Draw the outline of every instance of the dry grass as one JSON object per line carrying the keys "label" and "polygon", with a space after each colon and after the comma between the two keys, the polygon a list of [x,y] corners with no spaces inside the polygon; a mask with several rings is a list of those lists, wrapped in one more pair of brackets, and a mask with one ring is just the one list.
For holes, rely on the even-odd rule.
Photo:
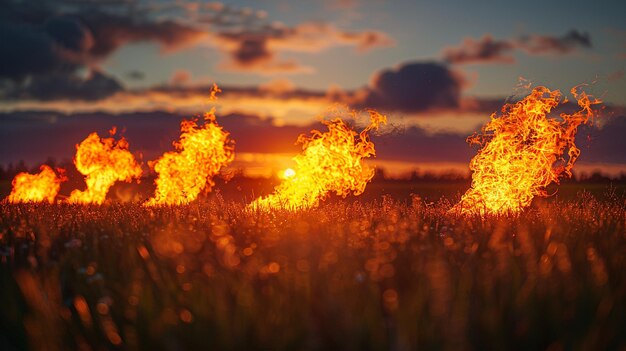
{"label": "dry grass", "polygon": [[343,350],[474,349],[622,349],[626,347],[626,208],[623,196],[608,196],[600,202],[585,194],[575,201],[538,202],[519,217],[465,218],[447,214],[449,202],[427,203],[418,198],[401,203],[390,198],[369,202],[349,200],[324,204],[320,208],[294,213],[286,211],[258,212],[246,209],[244,204],[217,199],[182,207],[145,208],[134,204],[111,204],[102,206],[42,205],[1,205],[0,230],[0,349],[92,350],[115,349],[172,350],[207,349],[339,349]]}

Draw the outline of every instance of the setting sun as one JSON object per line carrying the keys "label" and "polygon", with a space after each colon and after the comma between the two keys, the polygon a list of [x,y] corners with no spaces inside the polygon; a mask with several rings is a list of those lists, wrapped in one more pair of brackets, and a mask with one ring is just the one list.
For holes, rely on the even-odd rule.
{"label": "setting sun", "polygon": [[283,171],[283,178],[285,178],[285,179],[293,177],[296,174],[294,169],[290,168],[288,168]]}

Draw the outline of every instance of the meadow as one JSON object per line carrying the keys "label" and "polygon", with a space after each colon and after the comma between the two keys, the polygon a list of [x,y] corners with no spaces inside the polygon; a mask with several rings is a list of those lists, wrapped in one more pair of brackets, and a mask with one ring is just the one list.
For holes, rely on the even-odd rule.
{"label": "meadow", "polygon": [[447,350],[536,350],[594,350],[626,348],[626,204],[623,189],[604,187],[598,194],[571,190],[573,195],[537,201],[519,216],[464,217],[446,212],[454,201],[427,199],[395,189],[405,197],[382,196],[375,187],[361,198],[330,199],[318,208],[300,211],[259,211],[246,208],[245,203],[216,194],[186,206],[146,208],[136,203],[111,202],[101,206],[57,204],[0,204],[0,349],[5,350],[116,350],[243,350],[266,349],[301,350]]}

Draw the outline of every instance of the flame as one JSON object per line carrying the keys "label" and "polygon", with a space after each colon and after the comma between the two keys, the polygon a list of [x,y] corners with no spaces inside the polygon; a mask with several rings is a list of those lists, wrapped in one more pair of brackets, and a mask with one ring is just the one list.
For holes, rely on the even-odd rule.
{"label": "flame", "polygon": [[560,119],[548,117],[549,113],[558,106],[567,102],[558,90],[552,91],[544,87],[535,87],[529,95],[519,102],[503,105],[501,117],[493,113],[490,120],[480,131],[467,139],[470,144],[478,144],[480,148],[479,153],[470,161],[470,169],[473,173],[471,187],[462,197],[460,202],[452,210],[467,214],[498,214],[517,213],[530,204],[534,196],[548,196],[545,187],[554,182],[558,184],[560,177],[570,177],[572,168],[581,152],[575,145],[575,136],[579,125],[588,123],[593,115],[592,105],[599,104],[600,100],[592,99],[584,92],[578,92],[579,86],[570,89],[581,109],[573,114],[560,113]]}
{"label": "flame", "polygon": [[301,135],[296,142],[302,144],[303,152],[294,157],[295,167],[284,172],[283,176],[284,180],[275,189],[273,194],[258,199],[251,203],[250,207],[271,208],[281,208],[294,209],[315,207],[328,193],[333,192],[344,197],[351,193],[358,195],[364,192],[367,183],[371,180],[374,174],[374,169],[364,166],[362,159],[375,155],[374,143],[369,140],[368,132],[373,129],[377,129],[381,123],[386,123],[386,117],[375,111],[369,110],[371,124],[358,134],[339,118],[321,122],[329,128],[325,133],[313,129],[311,136]]}
{"label": "flame", "polygon": [[16,175],[12,182],[13,187],[10,195],[6,198],[10,203],[33,202],[42,202],[46,201],[53,204],[55,198],[59,191],[61,183],[67,180],[62,169],[58,169],[60,175],[58,176],[50,166],[42,165],[38,174],[20,173]]}
{"label": "flame", "polygon": [[203,189],[209,191],[215,184],[212,179],[222,168],[234,160],[234,145],[227,132],[215,122],[214,108],[204,116],[205,123],[200,127],[196,120],[185,120],[181,122],[181,133],[180,140],[174,143],[176,151],[168,152],[155,162],[150,164],[158,175],[155,181],[156,189],[154,196],[144,204],[148,206],[159,205],[176,205],[188,203],[196,199]]}
{"label": "flame", "polygon": [[[124,181],[128,182],[141,176],[142,172],[141,168],[128,148],[128,143],[124,137],[117,141],[113,138],[100,138],[96,132],[91,134],[77,146],[77,151],[74,162],[78,171],[82,174],[86,176],[85,180],[87,187],[86,191],[74,190],[67,200],[70,203],[81,203],[85,204],[90,203],[101,204],[103,203],[110,188],[116,181]],[[109,132],[114,133],[115,127]]]}

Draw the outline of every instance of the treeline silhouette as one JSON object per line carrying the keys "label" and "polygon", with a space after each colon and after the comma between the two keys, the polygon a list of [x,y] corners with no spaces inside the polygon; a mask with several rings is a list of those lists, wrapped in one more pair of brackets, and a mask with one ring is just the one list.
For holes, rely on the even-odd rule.
{"label": "treeline silhouette", "polygon": [[[432,182],[443,183],[462,183],[470,181],[471,175],[469,171],[464,173],[452,170],[439,172],[416,169],[404,176],[400,177],[391,176],[381,168],[377,168],[375,175],[372,181],[393,181],[401,183],[405,182],[412,183],[428,183]],[[65,169],[65,175],[71,180],[78,180],[84,177],[77,171],[72,161],[65,159],[60,162],[53,158],[49,158],[40,165],[30,166],[23,160],[16,163],[0,164],[0,181],[12,180],[18,174],[23,172],[34,173],[39,173],[41,165],[45,164],[55,169],[60,168]],[[572,178],[566,179],[562,179],[560,183],[621,183],[626,184],[626,172],[622,172],[617,175],[609,175],[598,170],[590,173],[584,172],[576,172],[574,169]],[[242,171],[236,171],[232,173],[232,178],[247,178]],[[153,178],[155,174],[144,174],[144,178]]]}

